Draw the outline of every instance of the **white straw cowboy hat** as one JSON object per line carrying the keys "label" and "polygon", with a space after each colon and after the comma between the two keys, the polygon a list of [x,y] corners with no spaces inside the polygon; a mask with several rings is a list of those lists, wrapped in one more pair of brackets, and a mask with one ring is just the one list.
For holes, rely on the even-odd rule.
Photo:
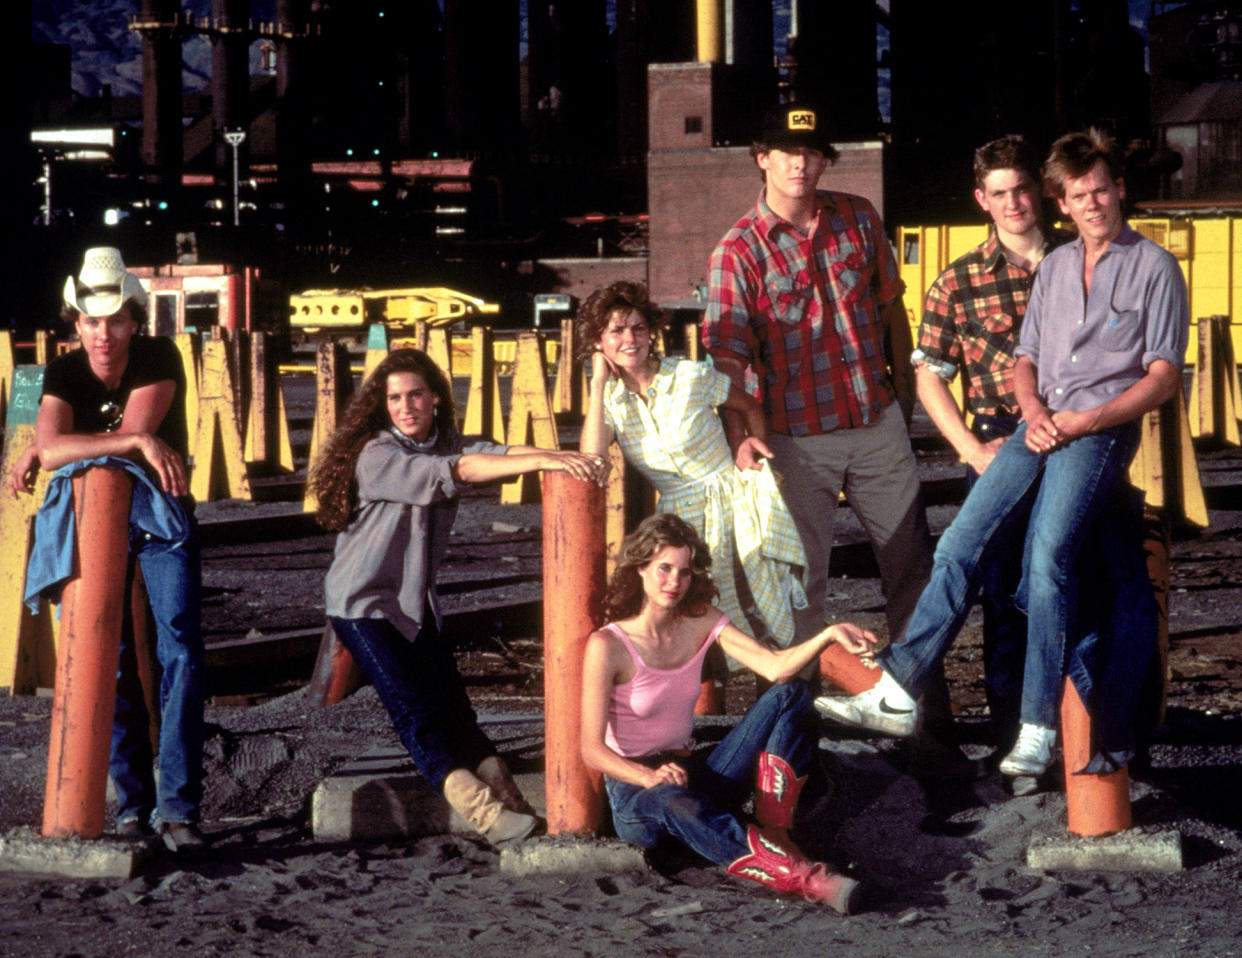
{"label": "white straw cowboy hat", "polygon": [[85,251],[82,269],[77,277],[70,276],[66,281],[64,289],[64,302],[83,315],[95,317],[114,315],[123,305],[131,300],[144,309],[147,305],[147,295],[136,275],[127,271],[119,250],[111,247],[95,247]]}

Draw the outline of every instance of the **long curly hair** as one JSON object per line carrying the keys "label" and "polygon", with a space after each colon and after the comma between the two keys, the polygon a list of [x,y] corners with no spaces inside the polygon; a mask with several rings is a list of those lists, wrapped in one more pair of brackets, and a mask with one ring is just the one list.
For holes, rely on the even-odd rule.
{"label": "long curly hair", "polygon": [[684,520],[672,513],[657,513],[646,518],[622,541],[616,567],[609,581],[605,598],[605,617],[607,621],[629,618],[641,611],[645,597],[639,572],[665,547],[688,548],[690,552],[691,584],[678,606],[678,612],[692,616],[701,614],[718,592],[710,574],[711,558],[708,548],[694,528]]}
{"label": "long curly hair", "polygon": [[616,281],[593,292],[587,299],[577,314],[575,325],[577,336],[576,351],[578,359],[585,359],[591,355],[608,325],[614,311],[620,310],[626,313],[632,310],[638,312],[644,319],[651,334],[652,354],[656,353],[659,340],[659,332],[665,328],[667,321],[664,312],[649,299],[647,289],[641,284],[629,281]]}
{"label": "long curly hair", "polygon": [[362,448],[378,433],[392,425],[387,410],[387,380],[390,374],[408,372],[420,375],[439,400],[435,413],[435,424],[441,435],[455,429],[456,416],[451,387],[445,374],[425,352],[411,348],[402,348],[393,351],[378,365],[349,403],[338,426],[317,457],[309,473],[308,486],[317,503],[317,522],[329,530],[338,531],[345,529],[359,503],[355,470]]}

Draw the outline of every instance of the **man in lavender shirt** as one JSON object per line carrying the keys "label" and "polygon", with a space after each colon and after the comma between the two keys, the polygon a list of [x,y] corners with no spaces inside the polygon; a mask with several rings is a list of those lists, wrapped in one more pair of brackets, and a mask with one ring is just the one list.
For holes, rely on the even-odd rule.
{"label": "man in lavender shirt", "polygon": [[[1019,740],[999,768],[1007,775],[1039,775],[1051,764],[1058,701],[1066,665],[1067,639],[1079,636],[1077,558],[1088,537],[1100,536],[1105,590],[1112,598],[1105,630],[1114,650],[1123,649],[1131,678],[1145,669],[1156,644],[1156,609],[1132,521],[1119,523],[1111,513],[1114,496],[1137,449],[1141,416],[1179,393],[1190,317],[1185,283],[1175,257],[1129,228],[1122,215],[1121,163],[1110,138],[1092,130],[1063,137],[1055,143],[1043,171],[1046,186],[1077,227],[1079,238],[1050,253],[1037,270],[1016,354],[1015,389],[1024,422],[981,477],[937,547],[932,576],[912,615],[904,639],[878,654],[883,676],[873,690],[848,698],[821,697],[815,704],[821,713],[844,723],[900,735],[910,735],[917,722],[916,698],[962,625],[991,555],[1026,536],[1022,591],[1029,617]],[[1110,696],[1106,678],[1091,703],[1110,702],[1106,735],[1097,734],[1088,771],[1110,771],[1132,755],[1136,689]]]}

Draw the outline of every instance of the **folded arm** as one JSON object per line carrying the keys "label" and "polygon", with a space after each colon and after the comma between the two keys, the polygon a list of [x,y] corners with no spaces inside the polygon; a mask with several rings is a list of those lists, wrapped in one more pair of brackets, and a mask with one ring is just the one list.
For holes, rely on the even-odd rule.
{"label": "folded arm", "polygon": [[44,395],[36,421],[35,447],[41,467],[53,471],[71,462],[106,456],[120,456],[144,460],[155,472],[163,489],[173,495],[184,495],[187,490],[185,464],[180,455],[155,435],[175,399],[176,386],[172,380],[163,380],[133,389],[127,400],[120,425],[115,431],[103,433],[76,432],[72,408],[68,402],[56,396]]}

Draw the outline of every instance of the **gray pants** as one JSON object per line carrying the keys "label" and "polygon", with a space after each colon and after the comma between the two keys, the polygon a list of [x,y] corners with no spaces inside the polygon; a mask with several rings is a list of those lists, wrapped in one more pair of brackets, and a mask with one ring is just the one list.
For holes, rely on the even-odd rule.
{"label": "gray pants", "polygon": [[804,581],[809,607],[797,613],[797,636],[800,641],[822,630],[836,507],[842,491],[869,536],[880,568],[890,639],[900,641],[906,624],[929,577],[932,561],[932,547],[915,464],[906,426],[897,403],[891,403],[871,425],[802,438],[770,433],[767,440],[775,456],[774,465],[783,477],[782,492],[796,524],[809,560]]}

